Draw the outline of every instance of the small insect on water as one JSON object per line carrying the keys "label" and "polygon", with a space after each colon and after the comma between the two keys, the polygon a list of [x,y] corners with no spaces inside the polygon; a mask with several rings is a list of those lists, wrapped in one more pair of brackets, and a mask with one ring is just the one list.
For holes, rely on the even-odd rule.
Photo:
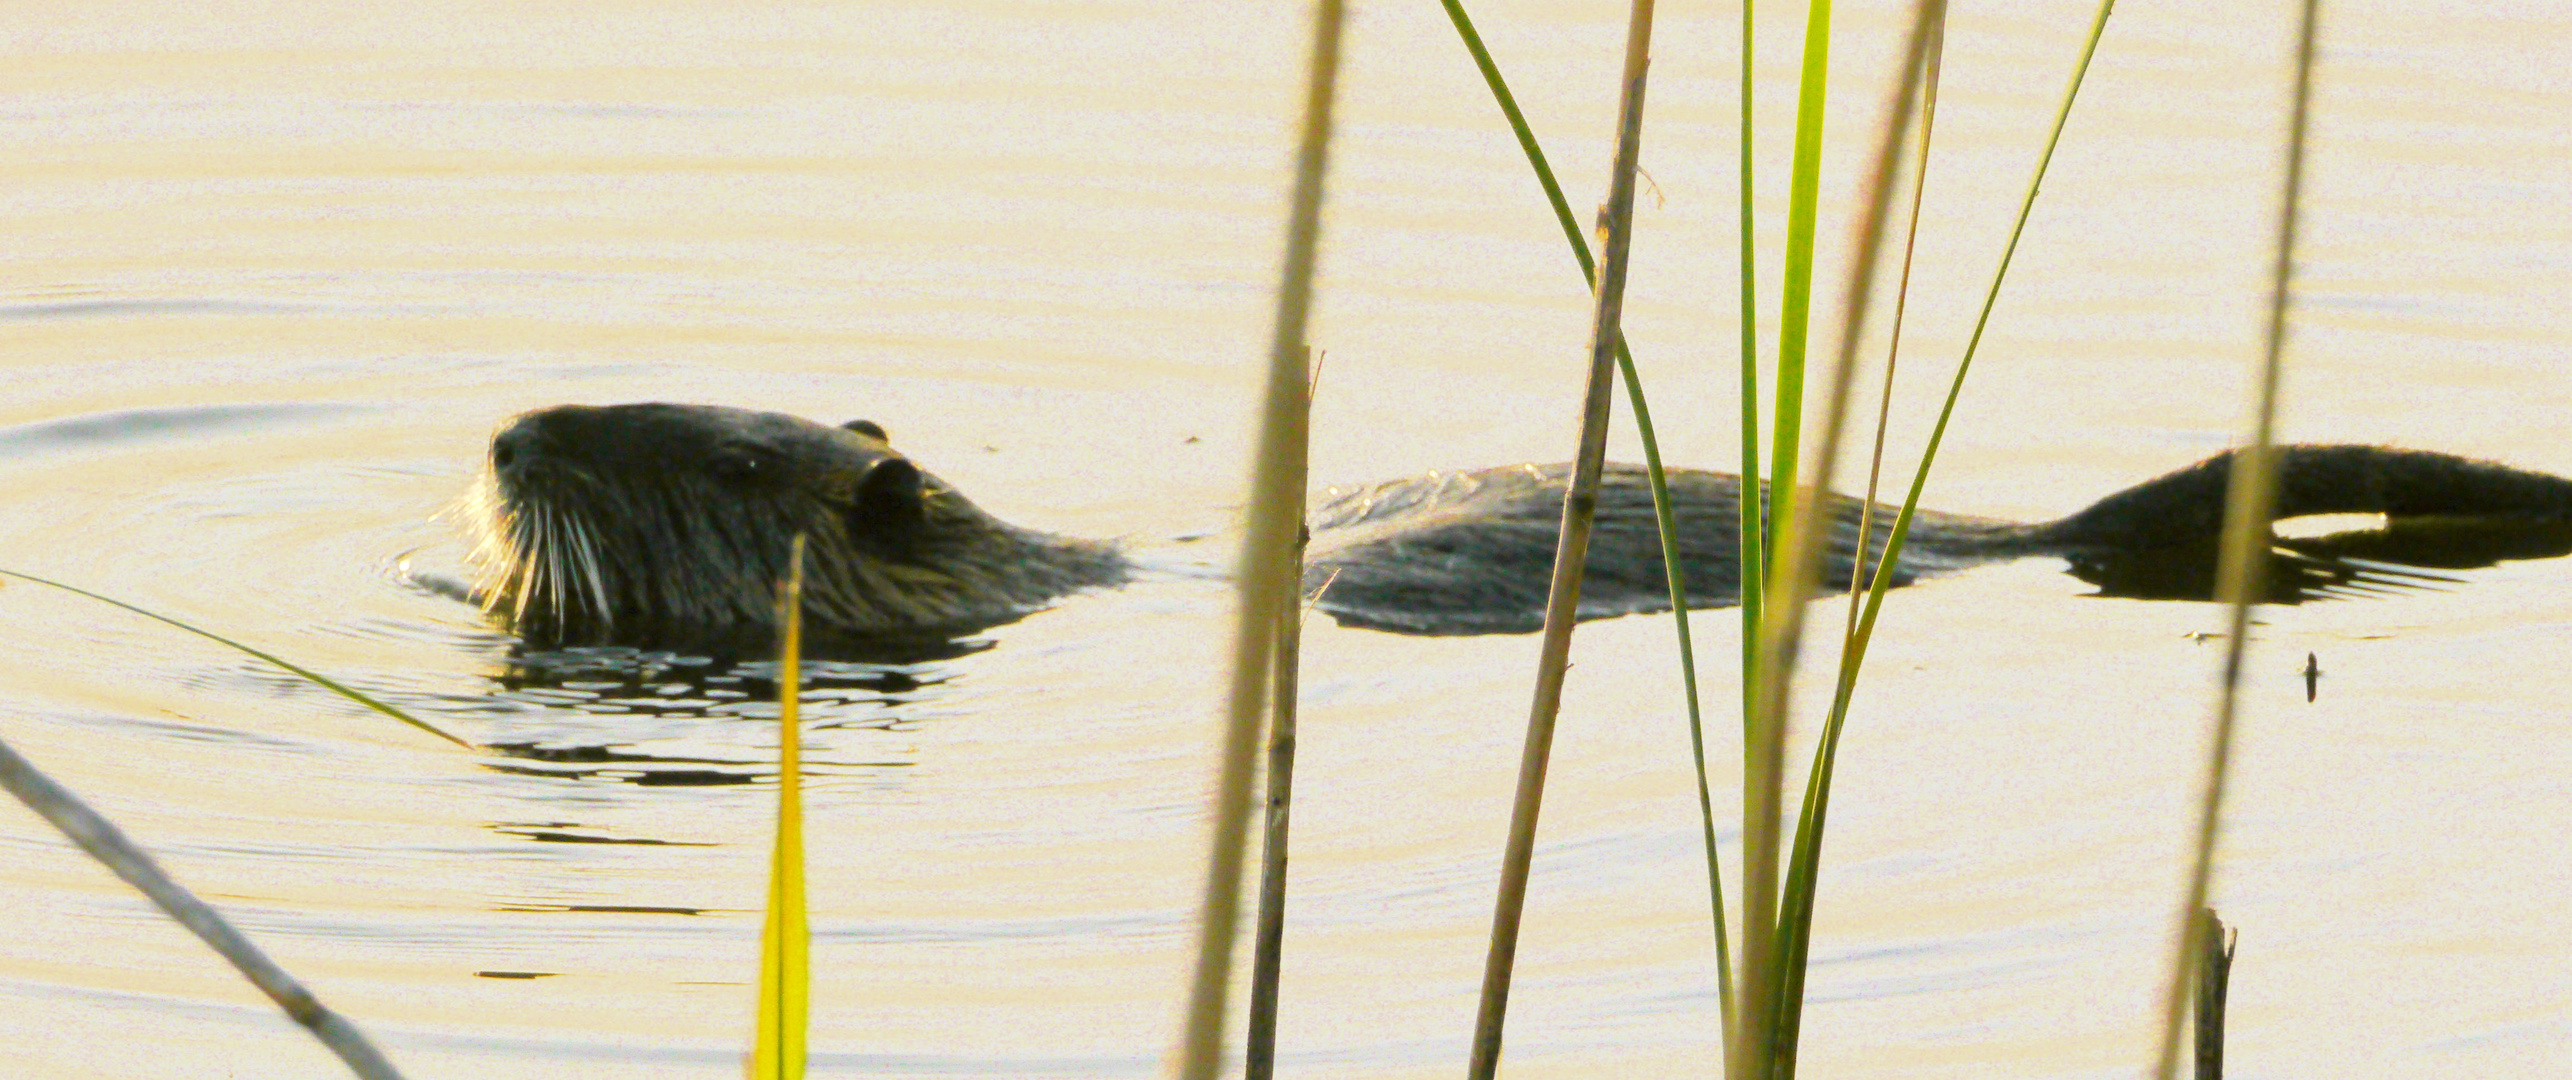
{"label": "small insect on water", "polygon": [[2307,663],[2302,672],[2307,694],[2308,703],[2315,701],[2318,695],[2318,682],[2323,673],[2319,667],[2317,655],[2308,651]]}

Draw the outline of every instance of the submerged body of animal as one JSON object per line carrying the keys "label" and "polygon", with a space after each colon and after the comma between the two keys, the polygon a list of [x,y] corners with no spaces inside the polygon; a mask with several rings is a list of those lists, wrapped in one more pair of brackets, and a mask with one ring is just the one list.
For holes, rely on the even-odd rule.
{"label": "submerged body of animal", "polygon": [[[808,632],[823,644],[951,638],[1019,618],[1072,591],[1123,584],[1138,571],[1116,544],[1033,531],[998,520],[891,448],[882,428],[861,420],[836,428],[782,414],[695,405],[558,406],[515,417],[497,435],[466,512],[480,533],[474,597],[535,647],[612,644],[722,652],[773,647],[777,591],[795,534],[808,537],[804,596]],[[1525,633],[1541,625],[1569,466],[1521,465],[1414,477],[1326,493],[1311,515],[1305,586],[1319,609],[1350,625],[1417,634]],[[2363,446],[2281,447],[2278,517],[2348,513],[2385,514],[2386,528],[2279,549],[2272,600],[2425,577],[2388,566],[2457,567],[2572,552],[2572,481],[2444,454]],[[1916,515],[1895,583],[1996,560],[2053,554],[2112,595],[2179,598],[2208,595],[2231,457],[2228,453],[2128,489],[2061,520],[2031,525],[1923,510]],[[1603,481],[1578,614],[1584,619],[1669,609],[1658,524],[1643,469],[1610,464]],[[1725,473],[1674,469],[1666,476],[1689,607],[1736,604],[1740,479]],[[1845,586],[1857,556],[1859,501],[1835,497],[1823,587]],[[1877,504],[1866,559],[1878,557],[1895,508]]]}

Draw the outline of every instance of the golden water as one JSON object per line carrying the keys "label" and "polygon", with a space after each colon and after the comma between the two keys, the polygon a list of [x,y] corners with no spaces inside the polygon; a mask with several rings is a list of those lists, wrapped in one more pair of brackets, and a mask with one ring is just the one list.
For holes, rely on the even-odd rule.
{"label": "golden water", "polygon": [[[104,808],[420,1077],[732,1077],[748,1031],[771,799],[752,779],[775,739],[741,690],[699,685],[657,711],[602,683],[533,690],[501,678],[506,640],[391,574],[402,553],[451,567],[461,548],[434,514],[461,489],[502,416],[552,401],[700,400],[881,421],[914,457],[1015,521],[1130,541],[1163,574],[996,631],[989,651],[832,692],[810,737],[816,1075],[1137,1076],[1153,1074],[1179,1014],[1228,605],[1223,566],[1267,325],[1304,24],[1294,5],[903,3],[763,7],[675,1],[592,4],[81,4],[9,12],[0,54],[0,565],[67,578],[246,638],[383,692],[500,753],[461,753],[164,627],[21,585],[0,590],[0,736]],[[2216,659],[2210,606],[2080,599],[2081,584],[2034,560],[1909,589],[1892,602],[1839,772],[1803,1057],[1812,1076],[2131,1076],[2147,1058]],[[2241,1076],[2539,1076],[2572,1059],[2571,769],[2561,674],[2572,666],[2572,563],[2471,571],[2458,589],[2267,612],[2216,900],[2242,931],[2231,1057]],[[2559,63],[2572,12],[2539,2],[2433,6],[2331,5],[2287,435],[2445,449],[2569,475],[2572,88]],[[2112,25],[1930,492],[1941,509],[2043,518],[2223,447],[2241,425],[2271,229],[2287,18],[2275,5],[2129,4]],[[1326,233],[1314,477],[1324,483],[1569,454],[1587,305],[1553,223],[1435,3],[1359,5]],[[1422,640],[1312,627],[1282,1037],[1291,1076],[1433,1076],[1461,1068],[1533,654],[1530,638]],[[1506,1060],[1527,1076],[1709,1074],[1717,1031],[1694,803],[1665,618],[1584,627],[1547,806]],[[0,810],[0,1077],[334,1077],[339,1068],[196,944],[22,811]],[[1663,13],[1629,324],[1673,462],[1732,466],[1732,9]],[[1922,434],[2087,19],[2085,4],[2051,0],[1957,11],[1897,444]],[[1476,8],[1579,206],[1601,189],[1622,13],[1614,4],[1485,3]],[[1843,10],[1821,295],[1834,296],[1852,172],[1881,96],[1890,5]],[[1767,13],[1761,145],[1782,161],[1796,20]],[[1731,701],[1736,620],[1699,616],[1710,702]],[[1728,775],[1738,759],[1719,706],[1710,757]],[[2328,674],[2311,705],[2296,674],[2311,651]],[[1782,214],[1783,168],[1769,165],[1762,207]]]}

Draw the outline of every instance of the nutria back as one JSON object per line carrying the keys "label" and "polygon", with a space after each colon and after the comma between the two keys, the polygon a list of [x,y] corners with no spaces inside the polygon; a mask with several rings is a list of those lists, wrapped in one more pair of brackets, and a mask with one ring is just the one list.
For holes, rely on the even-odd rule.
{"label": "nutria back", "polygon": [[[1439,635],[1531,632],[1541,627],[1571,466],[1560,463],[1437,473],[1326,493],[1313,513],[1304,585],[1318,607],[1346,624],[1402,632]],[[1577,613],[1582,620],[1669,609],[1669,590],[1657,518],[1644,468],[1613,462],[1604,468]],[[1689,607],[1727,606],[1739,601],[1738,553],[1740,478],[1728,473],[1670,469],[1666,474],[1684,586]],[[1895,576],[1897,585],[2018,551],[2026,529],[2006,522],[1928,511],[1916,516],[1913,537]],[[1835,496],[1820,587],[1827,591],[1846,587],[1855,557],[1862,501]],[[1881,555],[1898,507],[1878,503],[1873,510],[1867,557],[1867,574]]]}
{"label": "nutria back", "polygon": [[[1528,633],[1541,628],[1570,466],[1557,463],[1436,474],[1328,493],[1315,515],[1304,585],[1321,609],[1354,626],[1422,634]],[[2349,445],[2295,445],[2276,448],[2280,482],[2277,518],[2369,512],[2388,516],[2386,528],[2314,541],[2283,542],[2271,555],[2265,601],[2283,603],[2445,581],[2400,567],[2462,568],[2572,553],[2572,481],[2441,453]],[[2034,526],[1920,509],[1893,579],[1895,586],[1997,560],[2052,554],[2105,595],[2144,599],[2211,599],[2232,453],[2228,452],[2121,491],[2063,519]],[[1584,619],[1669,610],[1669,592],[1647,476],[1640,466],[1612,464],[1605,469],[1577,616]],[[1688,607],[1738,604],[1738,476],[1692,470],[1668,470],[1667,480]],[[1863,503],[1833,495],[1831,529],[1816,592],[1837,593],[1850,584]],[[1878,503],[1871,512],[1864,571],[1871,579],[1899,507]]]}

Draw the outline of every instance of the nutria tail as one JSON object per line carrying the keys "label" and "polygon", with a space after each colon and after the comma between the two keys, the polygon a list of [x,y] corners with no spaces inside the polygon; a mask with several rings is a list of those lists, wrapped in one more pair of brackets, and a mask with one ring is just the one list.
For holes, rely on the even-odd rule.
{"label": "nutria tail", "polygon": [[[2441,453],[2355,445],[2290,445],[2276,448],[2279,478],[2275,518],[2347,513],[2380,513],[2397,522],[2406,519],[2502,520],[2528,524],[2572,522],[2572,481]],[[2058,554],[2209,547],[2219,541],[2233,451],[2105,497],[2082,512],[2032,529],[2026,540],[2034,550]]]}
{"label": "nutria tail", "polygon": [[[1532,632],[1542,626],[1570,466],[1531,464],[1420,476],[1328,493],[1314,512],[1304,584],[1316,607],[1347,625],[1405,633],[1437,635]],[[1576,618],[1585,619],[1669,610],[1670,598],[1653,499],[1643,467],[1610,462],[1602,475]],[[1739,601],[1738,544],[1740,478],[1730,474],[1673,468],[1666,475],[1688,607],[1729,606]],[[1919,514],[1896,584],[2027,551],[2026,526],[1925,510]],[[1856,553],[1861,501],[1836,496],[1819,588],[1826,592],[1847,587]],[[1898,508],[1875,505],[1866,559],[1871,574]]]}

